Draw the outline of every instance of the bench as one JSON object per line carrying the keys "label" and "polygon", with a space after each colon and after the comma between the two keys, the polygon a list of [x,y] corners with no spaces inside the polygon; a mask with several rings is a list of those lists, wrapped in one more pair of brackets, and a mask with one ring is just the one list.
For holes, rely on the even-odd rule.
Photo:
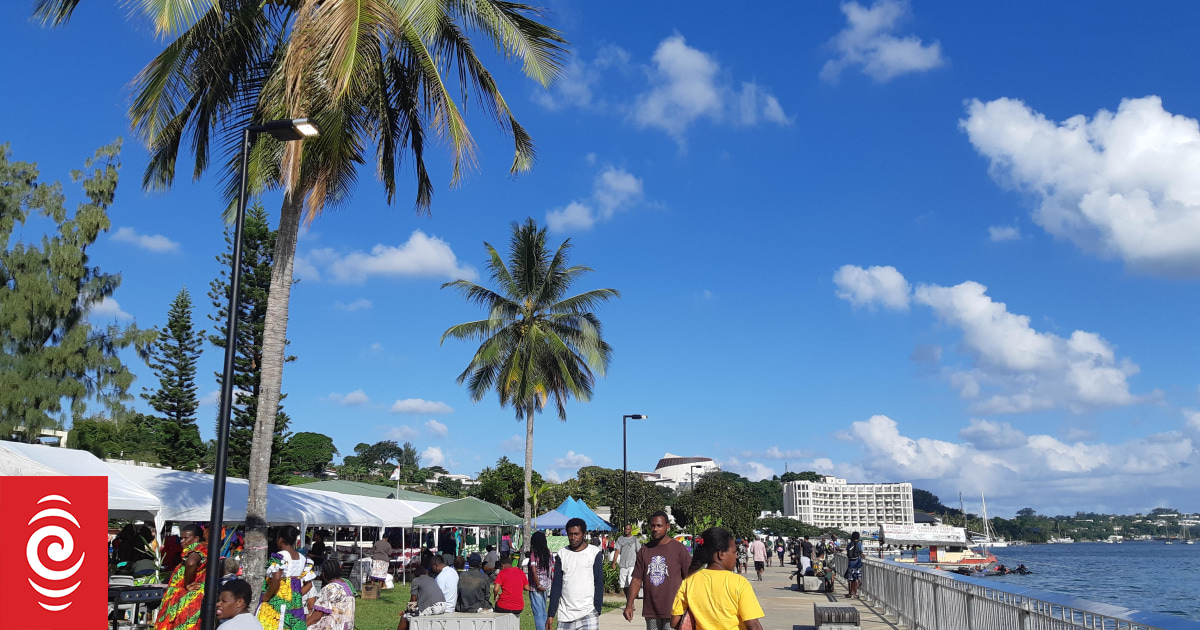
{"label": "bench", "polygon": [[853,604],[829,602],[814,603],[814,624],[818,630],[860,630],[859,612]]}
{"label": "bench", "polygon": [[409,618],[410,630],[519,630],[520,626],[519,618],[511,613],[448,613],[439,615],[419,616]]}

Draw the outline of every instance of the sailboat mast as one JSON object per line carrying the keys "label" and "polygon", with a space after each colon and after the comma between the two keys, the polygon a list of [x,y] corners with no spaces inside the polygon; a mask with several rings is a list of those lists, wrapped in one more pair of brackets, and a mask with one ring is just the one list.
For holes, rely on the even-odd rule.
{"label": "sailboat mast", "polygon": [[983,519],[983,532],[985,540],[989,544],[993,542],[991,531],[986,508],[986,500],[983,492],[981,492],[982,515]]}

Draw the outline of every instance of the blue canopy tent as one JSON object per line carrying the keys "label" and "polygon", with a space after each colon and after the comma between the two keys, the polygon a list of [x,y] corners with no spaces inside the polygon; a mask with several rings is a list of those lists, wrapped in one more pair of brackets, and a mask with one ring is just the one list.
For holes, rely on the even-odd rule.
{"label": "blue canopy tent", "polygon": [[597,515],[583,502],[574,498],[569,496],[556,510],[569,518],[580,518],[584,520],[587,525],[589,531],[612,531],[611,526]]}
{"label": "blue canopy tent", "polygon": [[566,523],[570,517],[557,510],[551,510],[535,518],[535,528],[541,530],[559,530],[565,528]]}

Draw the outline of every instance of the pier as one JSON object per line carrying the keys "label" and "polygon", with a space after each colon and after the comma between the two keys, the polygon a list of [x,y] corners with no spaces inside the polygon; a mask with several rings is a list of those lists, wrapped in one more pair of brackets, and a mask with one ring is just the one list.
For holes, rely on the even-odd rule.
{"label": "pier", "polygon": [[[954,574],[929,568],[903,566],[891,561],[865,558],[864,578],[859,592],[867,608],[880,613],[900,627],[910,630],[986,630],[999,629],[1030,630],[1200,630],[1200,623],[1175,616],[1145,612],[1033,589],[1027,589]],[[833,558],[839,574],[844,574],[847,560],[843,554]]]}

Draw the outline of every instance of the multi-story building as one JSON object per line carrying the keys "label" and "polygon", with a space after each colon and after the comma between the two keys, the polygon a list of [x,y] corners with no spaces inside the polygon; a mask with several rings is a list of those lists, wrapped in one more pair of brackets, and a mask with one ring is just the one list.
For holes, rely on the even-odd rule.
{"label": "multi-story building", "polygon": [[880,523],[915,523],[911,483],[849,483],[844,479],[827,476],[821,481],[794,481],[783,484],[783,501],[784,515],[818,527],[834,527],[845,530],[863,530],[876,528]]}
{"label": "multi-story building", "polygon": [[[698,456],[687,457],[666,453],[658,462],[653,474],[658,477],[652,481],[669,487],[674,490],[688,488],[707,474],[720,469],[711,458]],[[647,478],[644,472],[642,478]]]}

